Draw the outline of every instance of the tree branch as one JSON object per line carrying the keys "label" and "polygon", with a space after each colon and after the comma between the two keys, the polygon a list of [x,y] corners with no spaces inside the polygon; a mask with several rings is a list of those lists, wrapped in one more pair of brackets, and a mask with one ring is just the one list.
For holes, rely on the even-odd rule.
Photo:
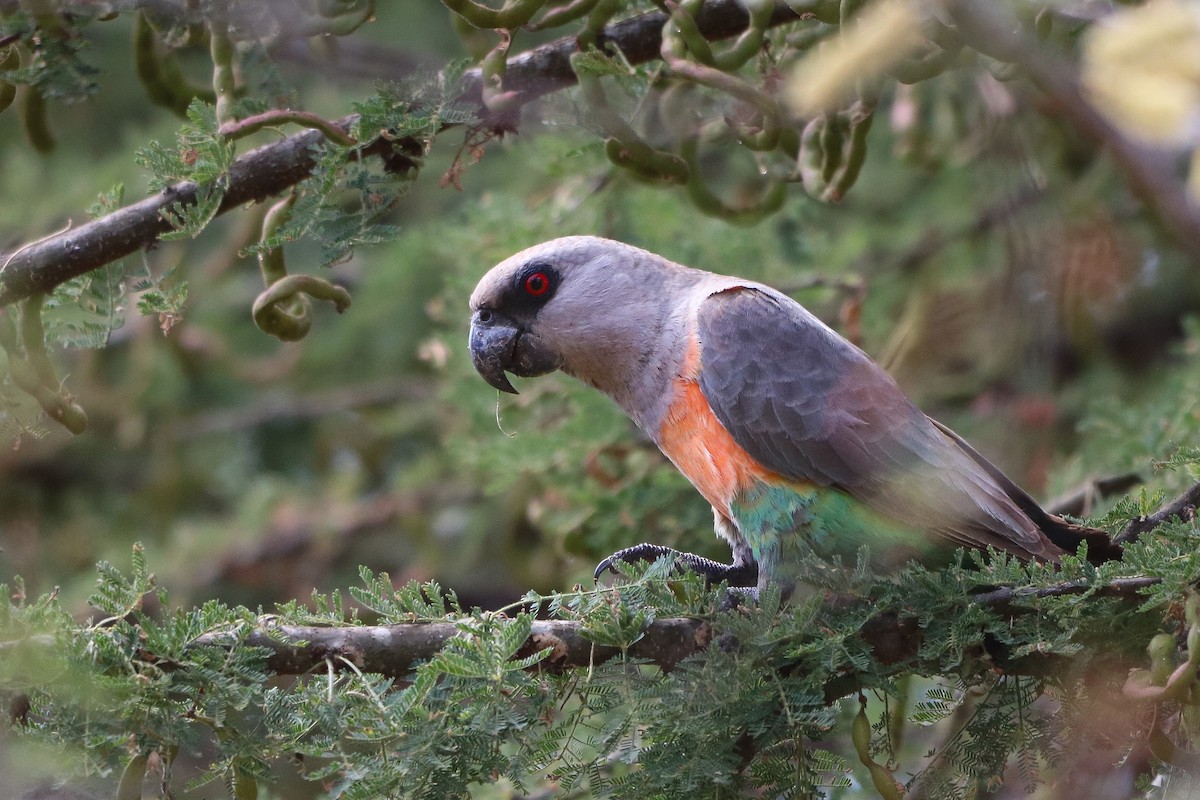
{"label": "tree branch", "polygon": [[1150,515],[1131,520],[1114,539],[1119,545],[1136,540],[1143,533],[1153,529],[1167,521],[1174,519],[1190,521],[1195,519],[1197,510],[1200,506],[1200,483],[1197,483],[1169,503]]}
{"label": "tree branch", "polygon": [[[194,182],[182,182],[144,200],[63,233],[10,252],[0,254],[0,307],[37,293],[49,291],[64,282],[150,246],[171,227],[161,213],[176,203],[186,206],[196,203],[198,188]],[[254,150],[239,158],[230,169],[219,214],[279,193],[307,178],[316,164],[314,153],[323,136],[318,130],[306,130]],[[506,87],[514,93],[517,107],[576,83],[568,58],[579,48],[573,37],[565,37],[508,60]],[[640,64],[659,58],[662,28],[668,16],[661,12],[650,12],[606,26],[600,35],[597,45],[619,50],[631,64]],[[737,35],[747,26],[748,16],[738,0],[715,0],[705,5],[696,22],[705,37],[716,41]],[[480,116],[486,115],[482,103],[482,77],[477,69],[466,74],[463,101],[474,103]],[[801,19],[786,3],[779,1],[770,23],[776,26]],[[356,114],[332,123],[347,133],[357,120]],[[390,143],[379,139],[365,150],[369,155],[384,152]]]}
{"label": "tree branch", "polygon": [[[267,622],[251,631],[239,641],[245,645],[265,648],[270,651],[267,664],[271,671],[280,675],[298,675],[324,668],[327,661],[342,670],[344,659],[363,671],[398,677],[408,675],[417,663],[431,659],[460,631],[454,623],[440,622],[371,626],[336,627],[280,625]],[[521,658],[551,647],[552,654],[540,663],[540,668],[558,671],[605,662],[621,654],[618,648],[595,644],[584,637],[577,622],[538,619],[533,622],[532,633],[515,657]],[[629,657],[649,660],[669,670],[685,657],[702,651],[708,646],[712,631],[708,623],[700,619],[666,618],[653,621],[628,651]],[[212,633],[194,640],[193,647],[228,647],[238,641],[239,635],[230,633]]]}
{"label": "tree branch", "polygon": [[[400,678],[409,674],[417,663],[433,658],[460,629],[454,624],[438,622],[371,626],[305,626],[283,625],[268,621],[245,634],[225,632],[207,634],[193,641],[193,647],[229,647],[237,643],[268,649],[268,669],[278,675],[299,675],[326,668],[327,661],[340,670],[347,660],[360,670]],[[584,637],[578,622],[552,620],[536,620],[530,636],[515,657],[521,658],[552,646],[552,654],[533,669],[558,671],[595,665],[621,655],[618,648],[595,644]],[[660,618],[650,623],[628,652],[630,657],[648,660],[668,671],[686,657],[705,651],[715,634],[707,620],[687,618]],[[882,611],[867,621],[859,632],[880,663],[895,667],[897,673],[920,667],[918,655],[921,644],[921,630],[914,615],[903,609]],[[1160,583],[1157,577],[1120,578],[1098,589],[1076,580],[1041,588],[1007,587],[975,595],[972,600],[1005,613],[1022,613],[1013,601],[1078,594],[1092,591],[1101,596],[1137,599],[1142,590]],[[1044,671],[1046,657],[1029,656],[1001,666],[1017,673]]]}

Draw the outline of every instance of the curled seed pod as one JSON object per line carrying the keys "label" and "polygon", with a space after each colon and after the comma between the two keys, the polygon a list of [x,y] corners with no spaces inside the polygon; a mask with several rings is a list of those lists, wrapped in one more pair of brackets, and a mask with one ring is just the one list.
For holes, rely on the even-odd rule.
{"label": "curled seed pod", "polygon": [[723,71],[732,71],[740,68],[761,50],[766,32],[775,5],[769,2],[752,2],[743,4],[748,14],[748,27],[724,50],[717,52],[700,31],[694,18],[703,8],[703,0],[682,0],[672,10],[671,20],[691,55],[699,62]]}
{"label": "curled seed pod", "polygon": [[256,779],[250,774],[235,764],[232,770],[232,792],[235,800],[257,800],[258,796],[258,784]]}
{"label": "curled seed pod", "polygon": [[657,150],[646,143],[621,116],[609,106],[606,94],[598,76],[588,70],[584,62],[586,54],[577,52],[571,56],[571,64],[579,82],[580,92],[594,120],[608,137],[605,143],[605,151],[610,161],[649,182],[682,183],[688,179],[688,169],[684,160],[673,154]]}
{"label": "curled seed pod", "polygon": [[605,153],[612,163],[627,170],[640,179],[654,183],[681,184],[689,180],[689,168],[684,160],[672,154],[657,150],[640,141],[624,141],[609,137],[605,142]]}
{"label": "curled seed pod", "polygon": [[821,150],[824,155],[821,168],[821,175],[823,183],[827,184],[831,182],[837,172],[842,166],[843,146],[849,126],[848,121],[843,115],[836,113],[826,114],[826,123],[822,130]]}
{"label": "curled seed pod", "polygon": [[36,293],[21,303],[21,310],[19,331],[27,362],[33,367],[38,380],[49,387],[57,387],[58,381],[48,355],[45,349],[45,335],[41,317],[41,312],[45,297],[44,293]]}
{"label": "curled seed pod", "polygon": [[1189,591],[1186,598],[1184,607],[1185,615],[1185,622],[1190,626],[1200,625],[1200,594],[1193,591]]}
{"label": "curled seed pod", "polygon": [[338,314],[344,312],[351,304],[351,297],[345,289],[320,278],[309,275],[290,275],[273,283],[256,298],[252,308],[252,315],[256,325],[262,330],[284,341],[295,341],[304,337],[311,327],[311,298],[332,302]]}
{"label": "curled seed pod", "polygon": [[34,398],[48,416],[75,434],[83,433],[87,426],[87,414],[60,386],[45,350],[44,334],[40,317],[44,294],[39,293],[28,298],[21,303],[20,341],[17,327],[8,313],[0,313],[0,346],[7,355],[9,375],[16,386]]}
{"label": "curled seed pod", "polygon": [[[256,325],[262,330],[284,341],[294,341],[304,338],[311,327],[312,298],[331,301],[339,314],[351,305],[351,298],[346,290],[320,278],[304,275],[288,276],[282,247],[278,246],[259,251],[260,269],[266,288],[256,299],[252,309],[252,315]],[[262,240],[266,241],[276,236],[289,217],[299,195],[292,193],[271,206],[264,218],[262,228]]]}
{"label": "curled seed pod", "polygon": [[507,63],[507,55],[513,38],[510,30],[498,30],[500,39],[494,48],[488,52],[481,63],[482,83],[482,100],[490,112],[501,113],[511,110],[517,106],[518,93],[505,90],[503,86]]}
{"label": "curled seed pod", "polygon": [[1034,21],[1034,28],[1037,39],[1044,42],[1049,38],[1053,31],[1054,21],[1054,11],[1051,7],[1047,5],[1040,10],[1036,15]]}
{"label": "curled seed pod", "polygon": [[442,0],[443,5],[464,18],[473,25],[480,28],[497,29],[514,29],[522,27],[545,5],[546,0],[507,0],[500,9],[493,9],[470,0]]}
{"label": "curled seed pod", "polygon": [[[289,218],[298,197],[297,192],[292,192],[272,205],[263,217],[261,241],[265,242],[275,237]],[[286,266],[282,247],[273,247],[259,251],[258,257],[260,272],[266,287],[287,276]]]}
{"label": "curled seed pod", "polygon": [[913,84],[935,77],[943,72],[955,62],[962,50],[963,45],[962,38],[956,30],[935,22],[927,35],[927,52],[923,55],[903,58],[888,68],[887,73],[900,83]]}
{"label": "curled seed pod", "polygon": [[794,13],[803,18],[813,18],[824,24],[833,25],[839,24],[840,18],[840,0],[784,0]]}
{"label": "curled seed pod", "polygon": [[1159,634],[1152,638],[1147,648],[1151,663],[1150,669],[1136,669],[1131,671],[1123,687],[1123,694],[1133,699],[1158,703],[1183,699],[1189,695],[1197,680],[1196,669],[1200,661],[1200,629],[1194,626],[1189,630],[1188,641],[1197,644],[1196,648],[1189,647],[1186,661],[1178,666],[1174,665],[1175,639],[1169,634]]}
{"label": "curled seed pod", "polygon": [[1160,686],[1165,685],[1175,667],[1173,659],[1176,647],[1174,635],[1161,633],[1153,636],[1147,647],[1147,653],[1150,658],[1150,679],[1153,685]]}
{"label": "curled seed pod", "polygon": [[1165,764],[1172,764],[1176,760],[1177,750],[1176,746],[1162,730],[1157,723],[1151,725],[1147,738],[1147,744],[1154,757]]}
{"label": "curled seed pod", "polygon": [[44,32],[58,33],[64,30],[64,24],[55,0],[21,0],[20,6],[34,21],[37,27]]}
{"label": "curled seed pod", "polygon": [[840,168],[834,173],[821,197],[824,202],[840,202],[855,183],[865,161],[867,152],[866,139],[871,127],[874,115],[874,108],[859,101],[849,112],[849,134],[844,140]]}
{"label": "curled seed pod", "polygon": [[473,25],[459,14],[451,14],[452,27],[466,51],[476,60],[482,60],[492,49],[490,38],[486,31]]}
{"label": "curled seed pod", "polygon": [[660,51],[664,61],[676,76],[726,93],[757,108],[774,125],[780,125],[783,116],[778,102],[771,96],[738,77],[689,58],[687,48],[677,29],[668,24],[664,30]]}
{"label": "curled seed pod", "polygon": [[310,35],[326,34],[333,36],[345,36],[352,33],[368,21],[372,19],[375,11],[375,0],[318,0],[317,7],[323,21],[317,25],[318,30]]}
{"label": "curled seed pod", "polygon": [[215,102],[215,94],[209,89],[202,89],[192,86],[185,77],[176,58],[171,53],[160,53],[154,29],[143,13],[136,14],[133,34],[135,57],[135,71],[150,101],[155,104],[169,109],[178,116],[186,118],[186,110],[194,98],[200,97],[207,102]]}
{"label": "curled seed pod", "polygon": [[680,142],[681,153],[691,172],[686,187],[689,198],[699,211],[710,216],[717,217],[735,226],[752,226],[779,210],[786,198],[786,184],[779,180],[769,180],[756,201],[749,205],[731,206],[716,196],[704,182],[698,162],[698,142],[696,137],[690,137]]}

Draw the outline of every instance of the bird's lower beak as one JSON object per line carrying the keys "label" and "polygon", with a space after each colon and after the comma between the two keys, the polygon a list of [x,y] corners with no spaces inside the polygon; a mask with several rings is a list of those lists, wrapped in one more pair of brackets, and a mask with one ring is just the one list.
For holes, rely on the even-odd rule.
{"label": "bird's lower beak", "polygon": [[513,363],[515,350],[521,331],[511,320],[493,312],[475,312],[470,329],[469,344],[474,368],[488,384],[501,391],[513,394],[518,393],[509,380],[505,372]]}

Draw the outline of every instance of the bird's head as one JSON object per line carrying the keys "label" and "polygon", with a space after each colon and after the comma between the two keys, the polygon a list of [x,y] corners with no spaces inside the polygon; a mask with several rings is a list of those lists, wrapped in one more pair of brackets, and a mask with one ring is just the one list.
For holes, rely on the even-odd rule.
{"label": "bird's head", "polygon": [[495,266],[480,280],[471,297],[470,349],[476,370],[490,385],[504,392],[517,393],[506,373],[531,378],[560,369],[618,398],[653,348],[669,297],[663,289],[672,278],[693,272],[643,250],[611,240],[584,235],[555,239],[524,250]]}

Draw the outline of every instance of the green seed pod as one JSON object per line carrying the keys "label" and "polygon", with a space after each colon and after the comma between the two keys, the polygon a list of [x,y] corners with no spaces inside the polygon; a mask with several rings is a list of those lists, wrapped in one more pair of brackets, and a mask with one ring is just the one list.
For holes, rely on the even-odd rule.
{"label": "green seed pod", "polygon": [[532,32],[558,27],[589,14],[600,0],[573,0],[565,5],[550,10],[537,21],[525,25],[525,29]]}
{"label": "green seed pod", "polygon": [[480,61],[489,53],[493,46],[486,31],[473,25],[458,13],[450,14],[453,28],[464,48],[474,59]]}
{"label": "green seed pod", "polygon": [[262,330],[284,341],[295,341],[304,337],[311,327],[311,298],[330,301],[340,314],[351,305],[351,297],[346,290],[323,279],[308,275],[290,275],[277,281],[259,294],[252,307],[252,314],[255,324]]}
{"label": "green seed pod", "polygon": [[235,764],[232,769],[232,787],[235,800],[257,800],[258,796],[258,785],[256,779]]}
{"label": "green seed pod", "polygon": [[83,433],[87,426],[87,414],[60,386],[46,353],[40,314],[44,295],[39,293],[21,303],[20,341],[18,341],[18,329],[9,313],[0,313],[0,344],[7,356],[9,375],[16,386],[34,398],[48,416],[75,434]]}
{"label": "green seed pod", "polygon": [[115,796],[116,800],[142,800],[142,786],[147,770],[147,756],[139,753],[130,760],[122,774]]}
{"label": "green seed pod", "polygon": [[704,182],[697,157],[698,145],[696,137],[689,137],[681,142],[681,153],[691,171],[686,187],[689,198],[701,213],[722,219],[735,226],[752,226],[779,210],[786,198],[786,183],[780,180],[771,180],[767,182],[757,201],[749,205],[736,207],[727,204],[716,196]]}
{"label": "green seed pod", "polygon": [[844,141],[840,167],[830,179],[821,199],[827,202],[840,202],[856,181],[866,157],[867,151],[866,140],[873,120],[874,108],[860,102],[855,104],[849,115],[849,135]]}
{"label": "green seed pod", "polygon": [[902,800],[902,793],[894,777],[886,768],[874,761],[870,754],[871,729],[866,714],[866,705],[865,698],[861,698],[859,711],[852,724],[852,742],[860,761],[869,770],[874,788],[883,800]]}
{"label": "green seed pod", "polygon": [[1152,685],[1164,687],[1174,669],[1175,637],[1166,633],[1161,633],[1153,636],[1147,647],[1147,653],[1150,659],[1150,678]]}
{"label": "green seed pod", "polygon": [[212,81],[216,110],[216,120],[220,126],[235,121],[233,110],[236,92],[235,76],[233,66],[234,48],[224,21],[216,18],[209,20],[210,52],[213,63],[213,76]]}
{"label": "green seed pod", "polygon": [[826,122],[822,130],[821,149],[824,157],[821,166],[822,182],[826,184],[833,180],[834,176],[843,165],[843,144],[848,128],[848,120],[840,113],[826,114]]}
{"label": "green seed pod", "polygon": [[31,146],[38,152],[44,155],[52,153],[56,146],[56,141],[48,122],[45,99],[40,89],[34,85],[28,85],[20,95],[20,105],[21,117],[26,137]]}
{"label": "green seed pod", "polygon": [[786,4],[799,16],[810,16],[825,24],[832,25],[840,25],[841,13],[841,0],[785,0]]}
{"label": "green seed pod", "polygon": [[962,50],[962,43],[960,39],[945,46],[937,44],[922,56],[902,59],[888,68],[887,73],[900,83],[912,84],[933,78],[942,73],[955,62]]}
{"label": "green seed pod", "polygon": [[654,183],[682,184],[689,180],[689,169],[686,161],[672,154],[657,150],[640,141],[629,142],[608,137],[605,142],[605,152],[612,163],[629,171],[638,178]]}
{"label": "green seed pod", "polygon": [[593,118],[606,135],[605,150],[607,156],[614,164],[628,170],[637,177],[651,182],[682,183],[688,180],[687,162],[673,154],[657,150],[646,143],[626,121],[610,107],[599,77],[587,70],[584,63],[585,55],[577,52],[570,59],[579,83],[581,95],[588,107]]}
{"label": "green seed pod", "polygon": [[827,121],[825,116],[821,115],[809,121],[801,133],[797,168],[802,184],[809,195],[818,198],[826,185],[822,168],[825,158],[822,145],[824,130]]}
{"label": "green seed pod", "polygon": [[603,29],[611,19],[620,9],[621,5],[620,0],[599,0],[589,12],[585,24],[576,37],[580,47],[582,48],[594,45]]}
{"label": "green seed pod", "polygon": [[480,28],[512,30],[524,26],[545,4],[547,0],[507,0],[500,9],[492,9],[469,0],[442,0],[444,6],[463,17],[473,25]]}
{"label": "green seed pod", "polygon": [[[0,50],[0,72],[15,70],[19,65],[20,58],[17,46],[14,44]],[[6,80],[0,79],[0,113],[7,109],[12,103],[16,96],[16,85]]]}
{"label": "green seed pod", "polygon": [[181,118],[186,117],[186,111],[192,100],[198,96],[208,102],[215,102],[215,96],[212,91],[191,86],[184,76],[177,59],[170,53],[160,54],[154,29],[143,13],[139,13],[135,18],[134,31],[135,71],[149,99],[155,104],[169,109]]}
{"label": "green seed pod", "polygon": [[496,45],[484,58],[481,64],[482,81],[482,98],[485,106],[492,112],[499,113],[513,109],[518,105],[516,101],[518,96],[516,92],[505,91],[503,86],[507,63],[507,56],[512,40],[512,34],[507,30],[499,30],[500,40]]}
{"label": "green seed pod", "polygon": [[1043,42],[1047,40],[1053,32],[1054,20],[1054,11],[1049,5],[1041,9],[1034,18],[1034,24],[1035,34],[1038,40]]}

